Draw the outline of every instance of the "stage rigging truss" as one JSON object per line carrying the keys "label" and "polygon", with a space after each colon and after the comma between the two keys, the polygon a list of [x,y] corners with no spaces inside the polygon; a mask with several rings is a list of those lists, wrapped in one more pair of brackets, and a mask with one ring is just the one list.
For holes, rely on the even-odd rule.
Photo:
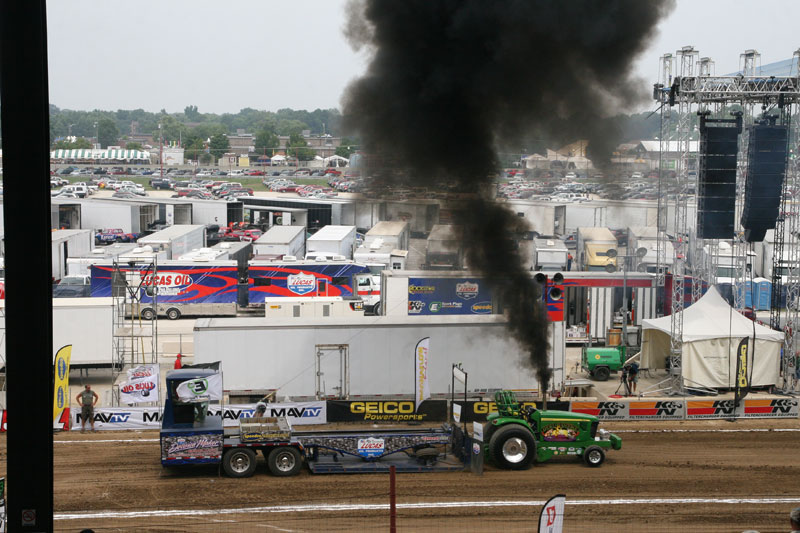
{"label": "stage rigging truss", "polygon": [[[676,193],[664,199],[660,193],[658,222],[660,235],[672,234],[676,254],[674,264],[667,266],[661,252],[666,246],[659,244],[658,261],[672,274],[671,299],[671,338],[668,379],[661,383],[659,390],[681,396],[697,386],[682,376],[682,312],[686,299],[694,302],[702,295],[704,283],[715,284],[718,266],[725,264],[734,267],[733,296],[735,307],[741,311],[746,305],[742,281],[752,281],[753,270],[745,259],[752,255],[752,244],[745,241],[741,220],[748,163],[748,126],[768,117],[775,123],[788,126],[787,164],[775,234],[772,275],[772,305],[770,325],[785,332],[780,383],[777,388],[783,393],[794,394],[798,389],[798,346],[800,319],[800,162],[797,156],[800,145],[800,49],[794,52],[791,70],[786,76],[760,76],[760,55],[753,49],[740,54],[740,73],[730,76],[716,76],[712,59],[699,57],[699,52],[689,45],[673,54],[666,54],[660,58],[659,79],[653,94],[661,110],[660,163],[660,191],[668,191],[671,184]],[[735,230],[731,240],[700,239],[696,232],[697,200],[699,169],[699,149],[691,149],[699,145],[698,118],[699,114],[720,119],[730,119],[740,113],[744,127],[739,138],[736,179]],[[665,166],[665,153],[675,151],[675,183],[666,183],[670,169]],[[720,260],[723,247],[728,263]],[[669,220],[666,214],[671,208],[673,216]],[[687,291],[687,285],[691,285],[691,297]]]}

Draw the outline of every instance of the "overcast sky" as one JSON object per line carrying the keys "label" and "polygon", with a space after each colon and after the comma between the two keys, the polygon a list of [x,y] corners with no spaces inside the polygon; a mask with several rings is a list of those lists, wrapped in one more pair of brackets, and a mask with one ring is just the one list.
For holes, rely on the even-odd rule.
{"label": "overcast sky", "polygon": [[[279,2],[272,0],[141,0],[132,3],[113,0],[57,0],[48,2],[50,101],[61,108],[84,110],[109,110],[142,108],[148,111],[180,112],[187,105],[197,105],[200,112],[235,113],[246,107],[275,111],[282,108],[308,109],[340,107],[340,98],[347,83],[364,72],[367,57],[352,50],[341,33],[345,20],[345,0],[294,0]],[[636,71],[646,82],[643,92],[657,80],[659,56],[690,44],[716,62],[716,75],[738,70],[740,52],[751,47],[762,53],[762,65],[789,58],[800,46],[797,22],[800,18],[800,3],[796,0],[678,0],[676,9],[660,25],[660,31],[636,64]]]}

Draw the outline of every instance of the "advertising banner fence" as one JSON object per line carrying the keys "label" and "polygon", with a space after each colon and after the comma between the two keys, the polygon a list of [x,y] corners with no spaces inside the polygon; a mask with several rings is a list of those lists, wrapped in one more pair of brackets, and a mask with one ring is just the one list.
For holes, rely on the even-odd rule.
{"label": "advertising banner fence", "polygon": [[681,420],[685,418],[685,412],[686,402],[683,400],[669,400],[657,401],[630,401],[628,404],[628,416],[630,420]]}
{"label": "advertising banner fence", "polygon": [[[291,425],[308,425],[325,424],[327,420],[326,401],[286,403],[267,404],[267,409],[264,416],[269,417],[285,417]],[[255,412],[255,404],[232,404],[223,406],[222,413],[223,425],[227,427],[238,425],[239,419],[253,417]],[[209,415],[218,415],[220,411],[220,406],[210,406]]]}
{"label": "advertising banner fence", "polygon": [[737,411],[737,417],[744,418],[784,418],[788,417],[797,418],[800,414],[800,401],[796,398],[779,398],[777,399],[746,399]]}
{"label": "advertising banner fence", "polygon": [[424,400],[416,410],[414,400],[386,400],[364,401],[327,400],[327,422],[358,422],[362,421],[375,422],[405,422],[409,421],[428,422],[445,422],[447,417],[447,400]]}
{"label": "advertising banner fence", "polygon": [[592,402],[588,402],[572,401],[570,411],[597,416],[600,420],[627,420],[629,415],[628,406],[627,402],[614,401]]}
{"label": "advertising banner fence", "polygon": [[686,419],[690,420],[703,419],[733,418],[736,414],[735,402],[732,398],[728,400],[688,400],[686,403]]}
{"label": "advertising banner fence", "polygon": [[[126,408],[104,408],[96,409],[94,415],[95,429],[104,430],[159,429],[163,410],[159,407],[128,407]],[[291,425],[306,425],[323,424],[327,422],[325,401],[313,402],[269,404],[265,416],[285,416]],[[222,416],[224,426],[229,427],[238,425],[239,419],[252,417],[255,412],[255,404],[234,404],[222,406],[210,406],[207,412],[207,416]],[[81,420],[80,410],[76,410],[72,419],[72,430],[80,430]]]}
{"label": "advertising banner fence", "polygon": [[[465,422],[481,422],[486,421],[488,414],[497,411],[496,405],[494,401],[467,401],[466,404],[462,401],[456,401],[453,403],[461,408],[461,420]],[[570,402],[564,401],[556,401],[552,402],[547,402],[547,410],[561,410],[566,411],[570,410]],[[541,408],[541,402],[521,402],[521,407],[525,407],[530,406],[539,409]]]}
{"label": "advertising banner fence", "polygon": [[492,293],[484,281],[476,278],[408,278],[408,315],[447,315],[492,314]]}

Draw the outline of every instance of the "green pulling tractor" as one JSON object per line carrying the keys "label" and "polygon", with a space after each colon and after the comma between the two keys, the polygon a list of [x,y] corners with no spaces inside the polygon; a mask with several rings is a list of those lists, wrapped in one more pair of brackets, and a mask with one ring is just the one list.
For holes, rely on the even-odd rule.
{"label": "green pulling tractor", "polygon": [[581,457],[588,466],[597,467],[604,462],[606,449],[620,450],[622,446],[622,438],[598,427],[600,422],[596,416],[557,410],[539,410],[530,405],[519,404],[512,391],[497,391],[494,396],[498,412],[489,414],[484,430],[485,451],[496,466],[507,469],[518,470],[526,468],[530,463],[544,462],[557,455],[567,455]]}

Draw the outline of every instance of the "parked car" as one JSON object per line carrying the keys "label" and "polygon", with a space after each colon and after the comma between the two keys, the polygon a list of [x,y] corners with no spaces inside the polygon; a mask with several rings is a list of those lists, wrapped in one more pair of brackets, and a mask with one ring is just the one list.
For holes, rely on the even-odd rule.
{"label": "parked car", "polygon": [[111,244],[117,242],[135,242],[140,235],[136,233],[125,233],[121,228],[110,228],[108,229],[100,229],[95,235],[95,242],[98,244]]}
{"label": "parked car", "polygon": [[170,189],[174,188],[174,183],[175,183],[173,179],[169,177],[155,177],[150,180],[150,186],[155,189]]}

